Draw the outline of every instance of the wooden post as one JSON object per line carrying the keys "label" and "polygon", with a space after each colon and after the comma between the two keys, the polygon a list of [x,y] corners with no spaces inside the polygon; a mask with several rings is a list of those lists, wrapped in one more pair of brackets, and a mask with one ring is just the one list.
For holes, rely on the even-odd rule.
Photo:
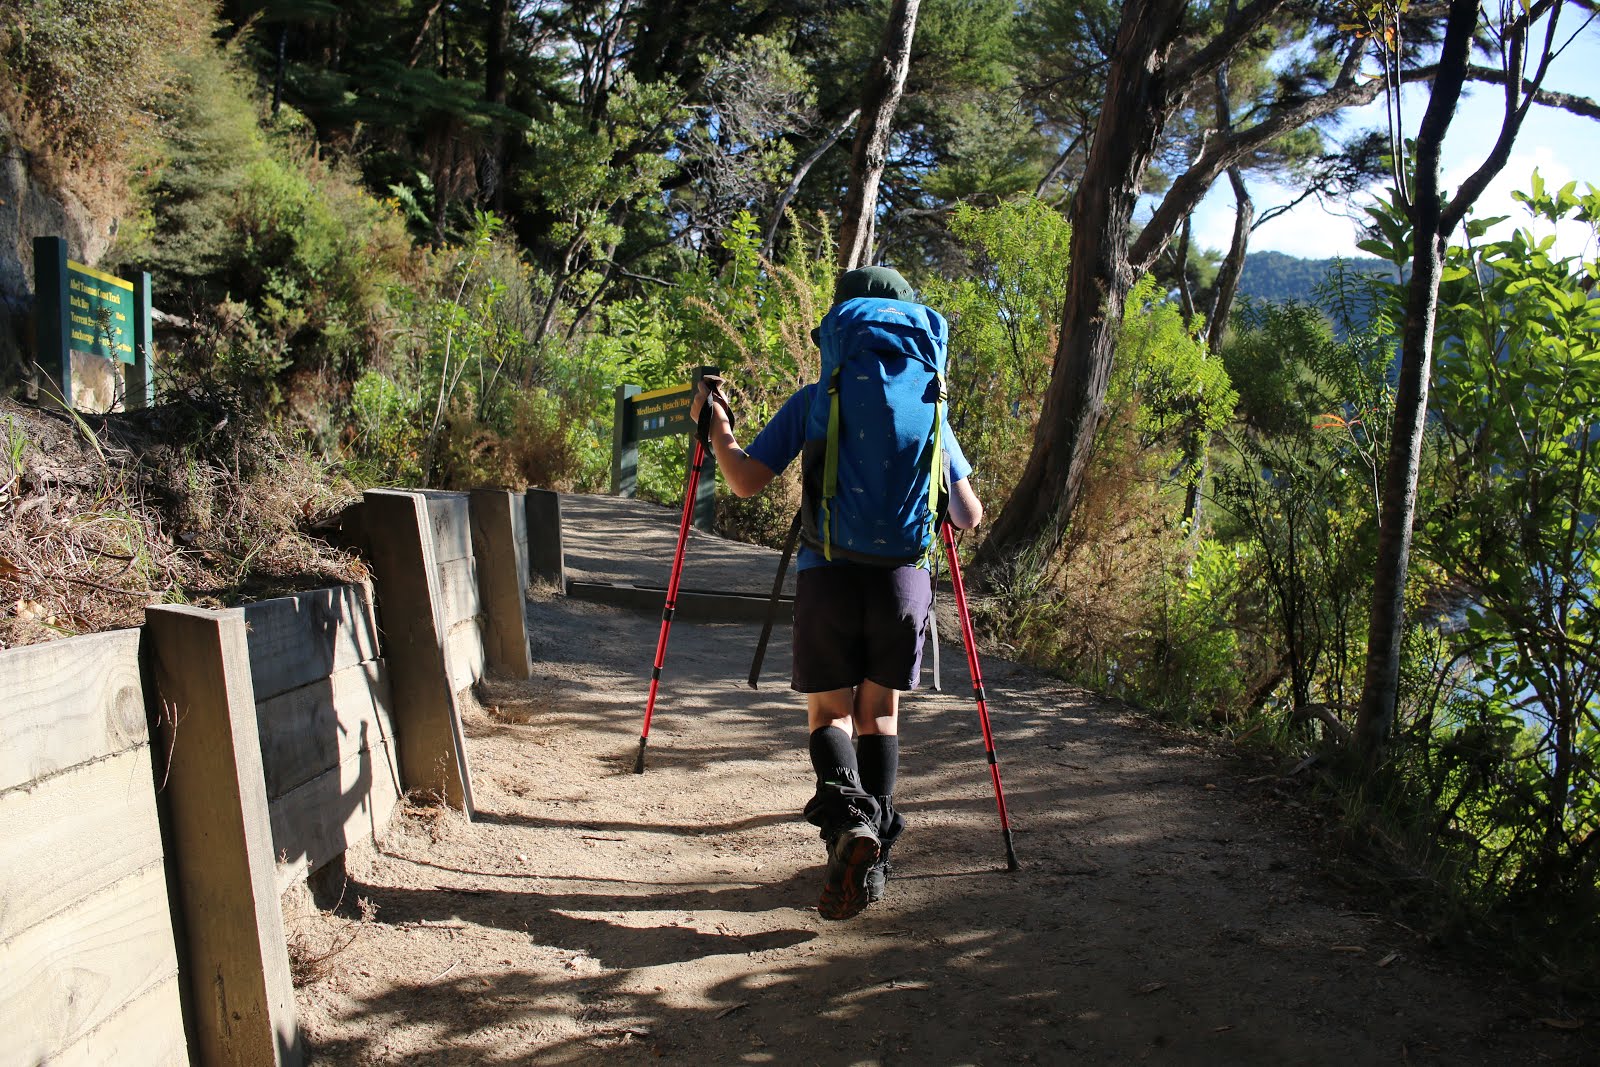
{"label": "wooden post", "polygon": [[153,367],[154,360],[151,291],[151,278],[148,272],[128,272],[125,276],[134,284],[133,317],[133,328],[135,359],[132,364],[124,366],[125,397],[124,406],[126,410],[137,410],[153,405],[155,397]]}
{"label": "wooden post", "polygon": [[71,327],[68,297],[68,249],[65,239],[52,236],[34,237],[35,291],[35,360],[48,379],[50,388],[56,391],[63,406],[68,409],[73,408],[72,385],[72,359],[68,340]]}
{"label": "wooden post", "polygon": [[560,496],[556,491],[529,488],[525,494],[528,565],[531,577],[554,584],[564,594],[567,585],[564,567],[564,550],[562,537]]}
{"label": "wooden post", "polygon": [[419,493],[372,489],[364,494],[365,526],[370,541],[380,624],[393,687],[393,714],[402,780],[405,789],[434,792],[471,818],[473,806],[469,767],[459,710],[447,671],[437,563],[426,499]]}
{"label": "wooden post", "polygon": [[629,398],[642,392],[639,385],[623,384],[615,388],[614,430],[613,435],[612,495],[631,498],[635,495],[637,484],[638,452],[638,442],[634,439],[632,410]]}
{"label": "wooden post", "polygon": [[532,673],[525,608],[529,571],[526,547],[527,538],[524,506],[508,491],[480,489],[469,494],[471,536],[477,567],[480,601],[487,619],[484,647],[489,667],[505,677],[527,680]]}
{"label": "wooden post", "polygon": [[167,757],[165,784],[171,813],[173,849],[185,935],[187,974],[195,1024],[193,1052],[200,1063],[247,1066],[267,1064],[300,1065],[306,1058],[299,1030],[272,852],[272,842],[242,610],[216,612],[183,606],[152,606],[146,609],[146,634],[161,707],[161,750]]}

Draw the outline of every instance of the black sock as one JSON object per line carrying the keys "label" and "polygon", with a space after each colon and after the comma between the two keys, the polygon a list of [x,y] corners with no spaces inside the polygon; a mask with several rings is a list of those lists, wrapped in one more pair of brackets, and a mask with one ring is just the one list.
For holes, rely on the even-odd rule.
{"label": "black sock", "polygon": [[887,797],[892,795],[896,785],[899,753],[898,735],[873,734],[861,736],[858,743],[857,758],[862,787],[868,793],[877,796]]}
{"label": "black sock", "polygon": [[860,778],[857,757],[849,735],[844,731],[831,726],[825,726],[812,731],[809,736],[808,747],[811,760],[819,784],[832,783],[860,789]]}

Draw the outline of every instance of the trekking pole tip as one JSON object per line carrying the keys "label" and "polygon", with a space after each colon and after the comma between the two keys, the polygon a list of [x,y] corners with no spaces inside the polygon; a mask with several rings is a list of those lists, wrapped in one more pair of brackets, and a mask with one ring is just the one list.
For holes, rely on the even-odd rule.
{"label": "trekking pole tip", "polygon": [[1016,855],[1010,831],[1008,829],[1005,833],[1005,844],[1007,860],[1007,870],[1013,872],[1020,870],[1020,864]]}
{"label": "trekking pole tip", "polygon": [[643,774],[645,762],[645,752],[648,739],[641,737],[634,767],[633,773],[638,774]]}

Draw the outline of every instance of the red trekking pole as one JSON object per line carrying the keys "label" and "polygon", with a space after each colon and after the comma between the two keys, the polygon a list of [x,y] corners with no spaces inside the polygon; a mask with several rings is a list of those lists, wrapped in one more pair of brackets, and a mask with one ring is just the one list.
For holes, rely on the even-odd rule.
{"label": "red trekking pole", "polygon": [[686,492],[656,651],[634,773],[643,774],[646,748],[672,621],[674,617],[688,534],[701,473],[712,454],[708,444],[712,401],[721,397],[713,383],[707,402],[703,408],[696,429],[696,444],[688,475]]}
{"label": "red trekking pole", "polygon": [[1007,870],[1016,871],[1020,866],[1016,856],[991,728],[985,692],[975,645],[975,638],[953,535],[950,527],[946,524],[940,528],[948,560],[961,628],[976,700],[987,758],[995,792],[1007,859]]}

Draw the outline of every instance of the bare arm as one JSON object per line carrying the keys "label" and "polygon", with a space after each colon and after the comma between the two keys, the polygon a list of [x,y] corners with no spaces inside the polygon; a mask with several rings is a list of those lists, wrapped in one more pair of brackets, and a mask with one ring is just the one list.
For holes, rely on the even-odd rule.
{"label": "bare arm", "polygon": [[[726,402],[720,401],[712,405],[711,424],[709,434],[712,449],[725,480],[735,495],[742,498],[752,496],[764,489],[775,477],[775,473],[763,463],[749,456],[739,445],[733,434]],[[690,417],[697,421],[709,394],[708,381],[702,379],[691,406]]]}
{"label": "bare arm", "polygon": [[949,517],[952,524],[959,529],[972,529],[979,525],[983,517],[983,508],[972,487],[969,479],[964,479],[954,482],[951,488],[951,498],[949,502]]}

